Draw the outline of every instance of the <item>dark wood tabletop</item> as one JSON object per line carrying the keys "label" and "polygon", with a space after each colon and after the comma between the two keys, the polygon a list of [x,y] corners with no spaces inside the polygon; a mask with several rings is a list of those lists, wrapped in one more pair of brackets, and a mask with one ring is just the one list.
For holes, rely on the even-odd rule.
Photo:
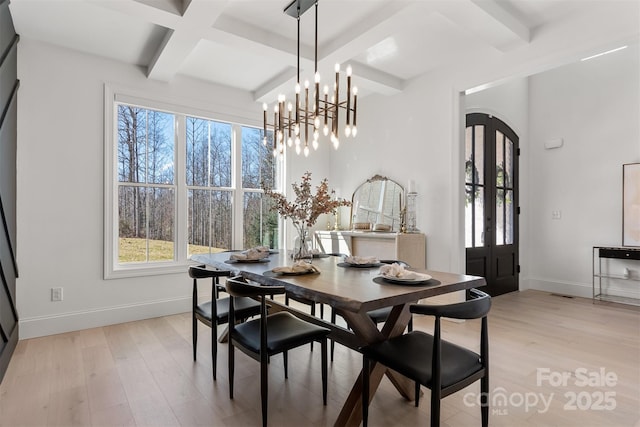
{"label": "dark wood tabletop", "polygon": [[484,278],[429,270],[412,270],[430,275],[433,279],[423,284],[413,285],[402,285],[378,281],[374,282],[375,278],[380,276],[379,267],[363,268],[337,266],[343,261],[341,257],[329,256],[313,259],[312,263],[320,270],[320,274],[265,276],[264,273],[278,266],[293,265],[294,261],[285,253],[271,254],[268,262],[230,262],[230,252],[194,255],[191,260],[223,269],[228,269],[234,273],[264,285],[284,285],[287,291],[295,295],[329,305],[341,311],[366,312],[383,307],[395,306],[442,294],[486,285]]}

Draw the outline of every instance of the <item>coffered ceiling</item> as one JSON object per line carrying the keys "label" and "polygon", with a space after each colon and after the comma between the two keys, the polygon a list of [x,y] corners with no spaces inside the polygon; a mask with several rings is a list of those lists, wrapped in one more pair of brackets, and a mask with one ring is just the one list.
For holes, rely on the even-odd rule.
{"label": "coffered ceiling", "polygon": [[[282,12],[291,0],[11,0],[10,9],[18,33],[23,37],[39,40],[142,67],[150,79],[170,81],[178,74],[250,91],[256,101],[271,100],[285,88],[291,88],[297,73],[297,28],[295,19]],[[351,64],[361,92],[391,94],[402,90],[408,80],[437,68],[453,64],[469,55],[508,53],[526,46],[544,26],[561,23],[569,17],[597,7],[605,7],[611,1],[539,0],[320,0],[318,11],[318,62],[321,75],[331,74],[335,63]],[[301,16],[301,80],[312,77],[314,65],[314,7]]]}

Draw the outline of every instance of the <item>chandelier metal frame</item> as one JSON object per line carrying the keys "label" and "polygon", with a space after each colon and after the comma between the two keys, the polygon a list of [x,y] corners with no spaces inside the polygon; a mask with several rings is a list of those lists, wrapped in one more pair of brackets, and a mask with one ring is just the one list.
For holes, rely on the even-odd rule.
{"label": "chandelier metal frame", "polygon": [[[269,106],[264,102],[263,107],[263,129],[264,135],[263,144],[267,145],[268,128],[273,129],[273,156],[284,155],[285,146],[294,147],[297,154],[303,152],[305,156],[309,156],[310,127],[311,129],[311,144],[314,149],[318,149],[318,141],[321,128],[324,135],[329,135],[335,149],[339,148],[339,127],[340,109],[345,110],[345,120],[344,136],[354,138],[357,134],[357,87],[352,86],[352,68],[347,66],[346,91],[346,99],[340,100],[340,64],[335,65],[335,81],[333,90],[330,94],[328,85],[324,85],[323,98],[320,93],[320,76],[318,70],[318,0],[294,0],[282,12],[297,19],[297,81],[295,87],[295,108],[291,102],[287,102],[285,95],[280,94],[276,103],[273,107],[273,123],[268,123],[268,114]],[[302,88],[300,82],[300,17],[315,4],[315,65],[314,82],[311,95],[309,80],[304,82],[304,103],[302,103]]]}

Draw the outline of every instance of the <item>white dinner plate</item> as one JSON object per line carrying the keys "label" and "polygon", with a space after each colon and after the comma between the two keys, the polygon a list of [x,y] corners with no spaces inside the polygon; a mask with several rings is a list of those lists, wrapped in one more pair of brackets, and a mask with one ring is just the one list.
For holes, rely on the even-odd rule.
{"label": "white dinner plate", "polygon": [[432,279],[432,276],[427,274],[417,273],[411,273],[416,276],[412,278],[403,278],[392,276],[380,275],[383,279],[392,283],[405,284],[411,284],[422,283]]}

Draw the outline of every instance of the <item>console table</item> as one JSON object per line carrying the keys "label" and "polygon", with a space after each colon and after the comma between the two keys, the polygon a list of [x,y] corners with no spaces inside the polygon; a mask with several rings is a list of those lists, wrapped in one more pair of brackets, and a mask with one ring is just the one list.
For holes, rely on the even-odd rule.
{"label": "console table", "polygon": [[[640,276],[637,269],[632,270],[628,267],[640,266],[640,248],[624,247],[615,247],[593,246],[593,273],[592,277],[593,285],[593,300],[597,300],[614,302],[637,305],[640,305]],[[625,293],[630,296],[619,295]]]}
{"label": "console table", "polygon": [[426,269],[426,236],[421,233],[407,233],[360,231],[315,231],[315,243],[323,253],[339,253],[351,256],[376,256],[382,259],[388,259],[401,260],[418,269]]}

